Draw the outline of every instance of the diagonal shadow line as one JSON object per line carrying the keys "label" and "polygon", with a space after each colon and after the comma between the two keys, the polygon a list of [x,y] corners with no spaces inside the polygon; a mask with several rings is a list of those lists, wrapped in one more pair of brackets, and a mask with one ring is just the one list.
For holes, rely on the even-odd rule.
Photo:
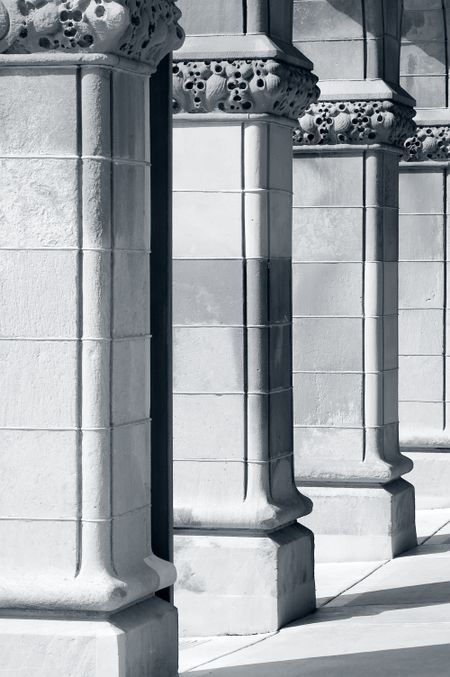
{"label": "diagonal shadow line", "polygon": [[[384,677],[389,675],[395,677],[450,677],[450,643],[424,646],[407,647],[367,652],[313,657],[282,661],[274,661],[249,665],[237,665],[226,667],[213,667],[188,673],[197,677],[363,677]],[[184,672],[180,677],[188,674]]]}

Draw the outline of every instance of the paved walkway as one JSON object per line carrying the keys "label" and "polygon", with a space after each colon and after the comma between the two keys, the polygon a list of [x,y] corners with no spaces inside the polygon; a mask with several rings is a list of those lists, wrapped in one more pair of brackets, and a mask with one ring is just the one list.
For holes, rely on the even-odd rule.
{"label": "paved walkway", "polygon": [[320,608],[317,612],[275,634],[262,636],[189,639],[181,640],[180,675],[184,677],[345,677],[450,677],[450,510],[431,510],[418,513],[419,547],[392,561],[317,565],[316,582]]}

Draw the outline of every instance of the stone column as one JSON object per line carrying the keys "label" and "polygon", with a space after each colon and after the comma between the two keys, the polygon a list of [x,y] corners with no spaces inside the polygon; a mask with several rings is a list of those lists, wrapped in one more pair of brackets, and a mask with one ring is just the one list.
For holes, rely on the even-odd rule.
{"label": "stone column", "polygon": [[[311,508],[297,491],[293,482],[292,433],[291,337],[292,130],[296,116],[317,96],[316,79],[310,72],[311,64],[289,45],[291,28],[291,1],[256,1],[227,3],[226,12],[218,12],[222,2],[185,1],[181,3],[188,35],[184,47],[174,55],[174,314],[174,476],[175,560],[179,576],[174,598],[180,612],[180,632],[192,634],[245,634],[272,631],[315,608],[312,534],[295,521]],[[216,12],[205,12],[212,3]]]}
{"label": "stone column", "polygon": [[0,192],[1,367],[2,401],[0,409],[0,665],[4,675],[59,677],[174,677],[177,673],[176,611],[170,604],[155,597],[155,592],[174,583],[174,566],[153,556],[150,543],[150,427],[149,244],[150,240],[149,77],[162,56],[180,44],[179,11],[171,1],[150,2],[143,6],[112,1],[74,5],[49,1],[21,6],[11,1],[1,5],[0,78],[0,165],[2,178]]}
{"label": "stone column", "polygon": [[[398,347],[397,343],[398,213],[398,165],[405,139],[411,133],[414,102],[398,85],[400,2],[365,2],[340,10],[331,2],[296,2],[294,36],[307,55],[320,57],[321,99],[304,114],[294,135],[293,341],[296,480],[315,506],[306,523],[315,533],[317,559],[324,561],[379,559],[391,557],[415,544],[414,490],[401,476],[413,466],[398,450]],[[341,53],[334,43],[336,36],[351,42],[352,58],[347,58],[345,42]]]}
{"label": "stone column", "polygon": [[448,90],[447,41],[448,3],[431,3],[422,0],[404,10],[401,56],[402,85],[417,98],[417,134],[406,142],[407,156],[401,166],[400,182],[399,347],[400,352],[399,391],[400,445],[415,463],[410,478],[416,489],[417,502],[420,507],[450,507],[450,480],[449,377],[448,364],[449,346],[448,323],[448,248],[447,225],[450,152],[450,115]]}

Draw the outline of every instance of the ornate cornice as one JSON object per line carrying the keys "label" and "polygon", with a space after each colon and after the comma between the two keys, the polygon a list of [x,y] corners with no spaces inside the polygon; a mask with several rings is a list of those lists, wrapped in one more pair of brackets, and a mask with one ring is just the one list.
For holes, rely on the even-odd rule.
{"label": "ornate cornice", "polygon": [[438,126],[430,126],[418,127],[415,135],[407,139],[405,143],[405,161],[413,162],[430,160],[439,161],[450,161],[450,125],[440,125]]}
{"label": "ornate cornice", "polygon": [[183,32],[177,22],[181,14],[173,0],[0,0],[0,53],[14,54],[51,53],[75,54],[80,53],[113,54],[141,61],[155,67],[168,52],[180,46],[184,37]]}
{"label": "ornate cornice", "polygon": [[294,144],[299,145],[371,144],[384,143],[402,148],[406,139],[414,133],[415,125],[412,119],[414,115],[413,108],[387,100],[364,101],[322,101],[312,105],[299,120],[299,126],[294,132]]}
{"label": "ornate cornice", "polygon": [[268,113],[295,119],[318,97],[319,91],[316,85],[317,77],[306,68],[297,67],[271,58],[243,59],[218,60],[176,61],[173,67],[173,82],[174,112],[199,113],[224,112],[229,113]]}

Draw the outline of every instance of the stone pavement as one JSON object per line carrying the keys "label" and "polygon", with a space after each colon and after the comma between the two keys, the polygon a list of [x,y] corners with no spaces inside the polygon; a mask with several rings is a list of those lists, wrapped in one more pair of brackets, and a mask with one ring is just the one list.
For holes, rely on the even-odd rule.
{"label": "stone pavement", "polygon": [[314,614],[273,634],[247,637],[195,638],[182,640],[180,648],[180,676],[211,677],[304,677],[328,675],[335,677],[379,677],[389,675],[396,677],[450,677],[450,509],[419,511],[417,517],[419,546],[392,561],[330,564],[319,564],[315,573],[319,609]]}

